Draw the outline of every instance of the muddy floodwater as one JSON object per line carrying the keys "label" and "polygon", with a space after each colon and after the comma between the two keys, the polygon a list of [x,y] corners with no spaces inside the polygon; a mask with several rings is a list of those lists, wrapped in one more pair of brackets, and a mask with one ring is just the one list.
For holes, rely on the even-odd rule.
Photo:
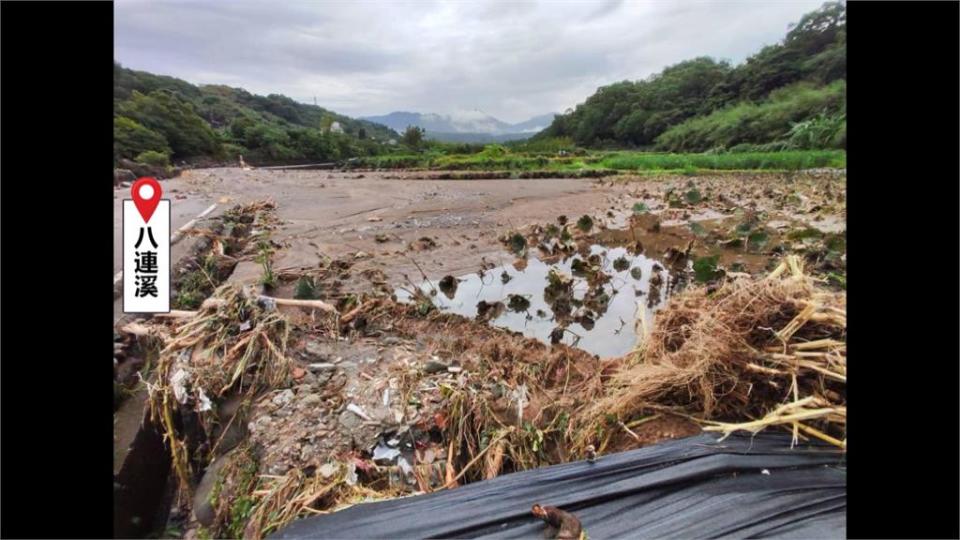
{"label": "muddy floodwater", "polygon": [[[641,255],[633,255],[625,248],[607,248],[593,244],[587,258],[575,253],[552,264],[530,257],[523,269],[507,264],[476,273],[459,276],[454,282],[441,280],[426,282],[420,286],[439,310],[472,318],[486,318],[491,325],[519,332],[549,344],[563,332],[560,342],[581,348],[602,358],[618,357],[631,351],[637,344],[638,321],[641,316],[648,327],[652,323],[654,311],[665,301],[669,274],[659,262]],[[568,294],[569,304],[551,286],[551,269],[571,282],[564,289]],[[399,301],[411,301],[409,289],[399,288],[396,292]],[[595,273],[583,272],[583,266],[592,264]]]}

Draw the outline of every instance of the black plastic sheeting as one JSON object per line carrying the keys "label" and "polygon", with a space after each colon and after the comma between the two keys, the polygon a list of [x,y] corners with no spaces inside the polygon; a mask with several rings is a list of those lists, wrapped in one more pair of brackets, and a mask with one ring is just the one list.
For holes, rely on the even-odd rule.
{"label": "black plastic sheeting", "polygon": [[622,453],[601,456],[592,464],[581,461],[504,475],[494,479],[424,495],[356,505],[334,513],[298,520],[270,537],[289,539],[322,538],[543,538],[546,525],[530,514],[533,503],[558,507],[577,516],[589,538],[736,538],[759,537],[802,538],[844,538],[846,534],[846,470],[842,452],[825,445],[806,445],[790,448],[790,434],[762,433],[755,436],[731,436],[721,442],[715,434],[703,434]]}

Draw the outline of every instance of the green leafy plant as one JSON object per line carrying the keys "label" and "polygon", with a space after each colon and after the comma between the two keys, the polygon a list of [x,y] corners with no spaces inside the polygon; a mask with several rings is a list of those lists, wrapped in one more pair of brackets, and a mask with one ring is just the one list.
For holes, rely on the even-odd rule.
{"label": "green leafy plant", "polygon": [[707,232],[705,228],[699,223],[695,222],[690,222],[689,227],[692,233],[696,236],[701,238],[707,236]]}
{"label": "green leafy plant", "polygon": [[277,284],[277,280],[272,268],[272,264],[270,258],[272,250],[271,250],[266,242],[260,242],[259,246],[260,250],[256,260],[262,265],[262,272],[260,282],[266,289],[271,289],[275,288]]}
{"label": "green leafy plant", "polygon": [[705,283],[717,279],[723,276],[724,272],[718,269],[719,255],[698,258],[692,263],[696,282]]}
{"label": "green leafy plant", "polygon": [[594,224],[592,218],[588,215],[583,215],[578,219],[577,224],[578,229],[584,232],[589,232],[592,228]]}
{"label": "green leafy plant", "polygon": [[525,237],[519,233],[513,233],[509,238],[508,242],[511,250],[514,254],[519,255],[523,253],[527,246],[527,242]]}
{"label": "green leafy plant", "polygon": [[299,299],[315,299],[319,298],[318,287],[313,278],[309,276],[302,276],[297,281],[294,294],[294,298]]}
{"label": "green leafy plant", "polygon": [[170,166],[169,157],[167,154],[157,151],[149,150],[141,153],[136,157],[135,161],[148,165],[162,167],[166,168]]}

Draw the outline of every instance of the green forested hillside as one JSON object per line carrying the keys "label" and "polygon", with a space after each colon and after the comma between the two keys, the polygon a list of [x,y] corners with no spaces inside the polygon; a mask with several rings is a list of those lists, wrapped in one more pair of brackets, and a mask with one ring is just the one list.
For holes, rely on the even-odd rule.
{"label": "green forested hillside", "polygon": [[764,48],[737,66],[705,57],[689,60],[669,67],[645,80],[620,82],[601,88],[575,109],[557,117],[537,138],[570,137],[580,146],[644,147],[674,151],[696,151],[765,148],[845,148],[846,9],[843,2],[828,2],[817,10],[806,15],[792,27],[781,42]]}
{"label": "green forested hillside", "polygon": [[114,63],[114,157],[132,159],[144,162],[215,160],[234,160],[241,153],[246,161],[257,164],[336,160],[349,157],[375,155],[386,147],[385,142],[398,136],[385,126],[344,116],[317,106],[303,104],[281,95],[258,96],[237,88],[215,85],[196,86],[180,79],[127,69]]}

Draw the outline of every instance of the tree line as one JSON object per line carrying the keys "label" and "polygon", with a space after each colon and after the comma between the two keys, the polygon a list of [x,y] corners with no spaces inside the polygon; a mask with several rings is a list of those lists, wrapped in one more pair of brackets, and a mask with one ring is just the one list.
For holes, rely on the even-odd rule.
{"label": "tree line", "polygon": [[374,155],[388,150],[398,135],[385,126],[340,115],[318,106],[303,104],[281,95],[254,95],[242,89],[218,85],[197,86],[176,78],[128,69],[114,62],[114,162],[123,158],[156,165],[185,161],[232,161],[242,154],[247,162],[258,164],[334,161],[350,157]]}
{"label": "tree line", "polygon": [[844,148],[846,140],[846,31],[846,11],[844,2],[827,2],[818,9],[803,16],[779,43],[765,47],[738,66],[708,57],[700,57],[675,64],[644,80],[620,82],[600,88],[582,104],[560,116],[535,138],[571,137],[577,145],[589,147],[634,147],[673,151],[710,151],[809,148]]}

